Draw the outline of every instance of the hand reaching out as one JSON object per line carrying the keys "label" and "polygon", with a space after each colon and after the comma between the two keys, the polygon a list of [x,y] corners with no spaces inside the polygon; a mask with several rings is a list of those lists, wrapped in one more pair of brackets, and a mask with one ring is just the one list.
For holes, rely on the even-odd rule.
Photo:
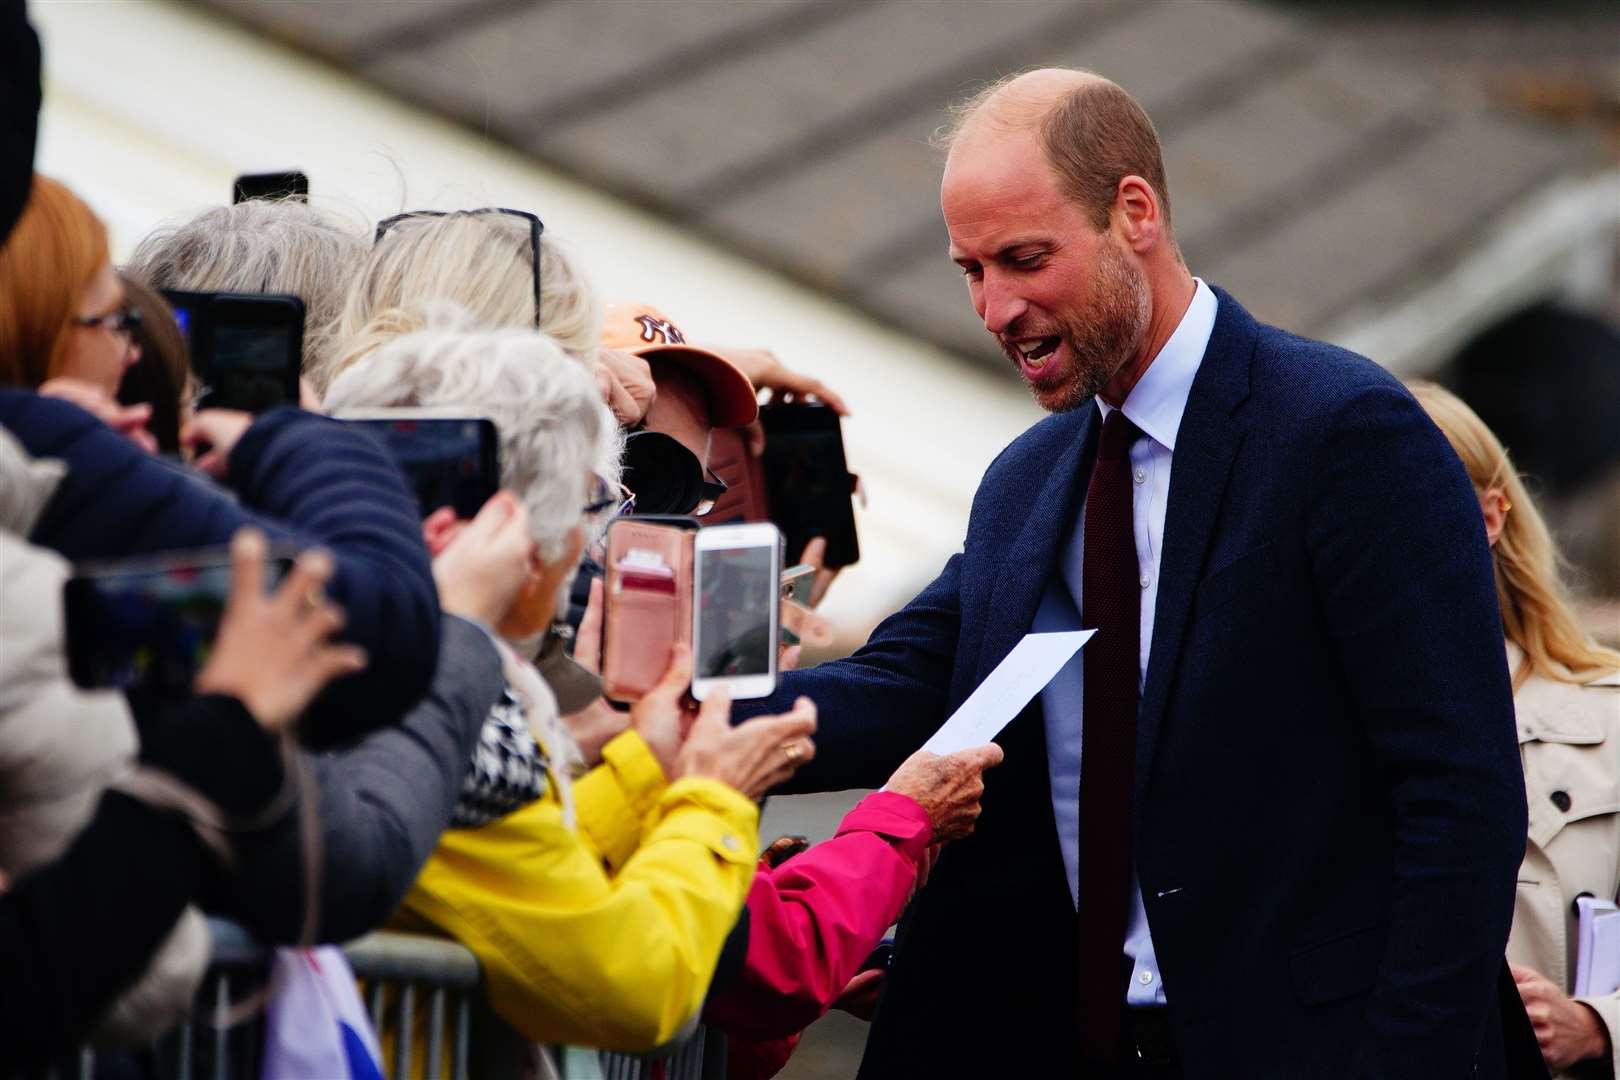
{"label": "hand reaching out", "polygon": [[193,688],[200,694],[219,693],[237,698],[267,731],[280,731],[294,723],[314,697],[334,679],[361,671],[367,665],[365,652],[359,646],[331,644],[329,639],[343,627],[343,611],[324,597],[324,586],[333,571],[331,556],[318,550],[302,553],[274,595],[265,593],[266,540],[256,529],[241,529],[231,543],[232,586],[216,640]]}
{"label": "hand reaching out", "polygon": [[941,756],[920,749],[904,762],[888,781],[887,790],[913,798],[926,811],[933,826],[935,842],[959,839],[971,834],[981,810],[979,800],[984,791],[982,772],[1002,762],[1002,748],[992,743]]}

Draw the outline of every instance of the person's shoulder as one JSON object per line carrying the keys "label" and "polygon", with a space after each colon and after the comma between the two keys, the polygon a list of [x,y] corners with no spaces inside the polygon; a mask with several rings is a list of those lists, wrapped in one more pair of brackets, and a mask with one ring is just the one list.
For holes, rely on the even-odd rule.
{"label": "person's shoulder", "polygon": [[1567,742],[1603,742],[1612,739],[1620,740],[1620,671],[1609,671],[1593,676],[1587,673],[1572,676],[1564,668],[1561,679],[1533,673],[1514,694],[1515,707],[1521,726],[1542,741]]}
{"label": "person's shoulder", "polygon": [[1336,413],[1352,401],[1365,398],[1413,401],[1397,377],[1371,359],[1338,345],[1313,339],[1267,324],[1257,324],[1253,387],[1313,415]]}
{"label": "person's shoulder", "polygon": [[38,455],[42,445],[58,445],[78,438],[91,431],[105,428],[95,416],[73,403],[29,390],[14,388],[0,388],[0,423],[10,430],[30,453]]}

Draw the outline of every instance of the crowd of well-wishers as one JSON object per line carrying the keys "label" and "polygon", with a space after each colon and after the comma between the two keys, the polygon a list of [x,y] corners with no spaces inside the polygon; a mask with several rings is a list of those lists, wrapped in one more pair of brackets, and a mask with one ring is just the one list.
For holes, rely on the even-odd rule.
{"label": "crowd of well-wishers", "polygon": [[[733,725],[723,693],[691,705],[689,650],[676,649],[662,684],[627,711],[607,705],[593,676],[602,618],[601,586],[587,586],[574,660],[561,649],[576,571],[612,515],[634,510],[619,467],[625,430],[663,432],[662,452],[704,470],[710,423],[748,424],[757,387],[839,401],[831,391],[757,351],[696,349],[653,308],[602,309],[570,256],[526,215],[497,209],[399,215],[373,236],[294,199],[216,207],[143,238],[122,269],[110,263],[105,226],[66,185],[38,174],[0,255],[0,865],[7,887],[0,899],[0,1057],[11,1065],[43,1060],[83,1040],[111,1044],[146,1041],[185,1017],[209,956],[203,912],[228,917],[266,944],[345,941],[379,927],[452,937],[478,956],[490,1006],[523,1041],[643,1052],[673,1045],[701,1021],[735,1038],[733,1075],[773,1075],[799,1032],[847,989],[915,886],[930,849],[970,829],[990,752],[978,751],[964,783],[946,760],[919,754],[846,817],[836,837],[775,866],[761,859],[758,800],[813,755],[814,706]],[[216,642],[187,699],[75,688],[66,664],[61,592],[73,561],[194,551],[229,544],[235,578]],[[305,404],[253,414],[191,407],[198,386],[164,289],[295,294],[306,303]],[[383,445],[322,411],[391,406],[439,407],[494,420],[502,487],[469,521],[444,508],[425,518]],[[265,552],[272,546],[303,551],[277,588],[265,588]]]}
{"label": "crowd of well-wishers", "polygon": [[[184,1018],[209,957],[202,912],[229,917],[267,944],[344,941],[380,927],[454,938],[479,958],[489,1005],[525,1045],[573,1044],[643,1053],[674,1044],[701,1022],[729,1036],[731,1077],[770,1077],[784,1065],[798,1032],[836,1003],[861,1013],[882,975],[859,970],[945,843],[971,829],[992,751],[969,751],[965,765],[919,753],[845,818],[835,838],[778,862],[760,847],[757,801],[814,753],[814,706],[732,726],[723,694],[689,707],[690,657],[678,650],[661,685],[627,712],[607,705],[594,678],[602,591],[575,573],[612,515],[629,510],[619,462],[627,430],[659,432],[681,468],[704,470],[711,426],[747,426],[755,389],[840,400],[761,350],[684,348],[664,314],[641,306],[604,310],[568,252],[526,214],[497,208],[402,215],[363,231],[292,199],[216,207],[145,237],[121,270],[111,264],[104,225],[64,184],[35,175],[15,223],[0,218],[0,965],[0,1074],[83,1043],[137,1045]],[[1549,1063],[1614,1055],[1620,994],[1571,1002],[1571,899],[1616,894],[1620,777],[1613,762],[1620,656],[1587,639],[1568,613],[1549,535],[1501,446],[1463,403],[1436,387],[1414,388],[1474,479],[1492,546],[1533,813],[1509,958]],[[230,545],[236,580],[216,644],[186,700],[77,689],[67,675],[61,590],[73,561],[222,547]],[[305,302],[305,406],[253,415],[190,408],[196,388],[183,336],[159,289],[297,294]],[[495,420],[503,489],[468,521],[442,509],[425,519],[383,446],[321,412],[390,406],[446,407]],[[276,590],[263,587],[270,544],[304,552]],[[584,605],[572,661],[563,649],[571,590]]]}

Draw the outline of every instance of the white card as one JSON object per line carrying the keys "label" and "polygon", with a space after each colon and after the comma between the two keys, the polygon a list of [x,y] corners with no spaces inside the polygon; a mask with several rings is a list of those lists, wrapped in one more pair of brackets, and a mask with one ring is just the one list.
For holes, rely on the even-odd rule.
{"label": "white card", "polygon": [[990,742],[1052,679],[1096,631],[1082,630],[1064,632],[1027,634],[1019,643],[971,694],[921,749],[943,755]]}

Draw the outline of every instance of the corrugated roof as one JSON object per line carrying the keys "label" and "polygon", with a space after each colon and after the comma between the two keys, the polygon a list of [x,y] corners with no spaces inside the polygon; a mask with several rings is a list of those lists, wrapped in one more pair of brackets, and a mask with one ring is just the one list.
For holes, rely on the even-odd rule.
{"label": "corrugated roof", "polygon": [[1493,113],[1320,28],[1271,8],[1240,2],[1161,3],[932,0],[444,0],[340,5],[319,0],[206,0],[211,6],[334,61],[422,105],[458,118],[616,194],[632,199],[966,357],[1002,364],[964,299],[959,276],[946,259],[936,196],[941,162],[927,144],[948,102],[986,80],[1028,66],[1059,64],[1096,69],[1130,89],[1154,117],[1163,141],[1178,235],[1194,271],[1229,287],[1262,318],[1311,334],[1466,255],[1473,234],[1549,178],[1592,162],[1585,142]]}

